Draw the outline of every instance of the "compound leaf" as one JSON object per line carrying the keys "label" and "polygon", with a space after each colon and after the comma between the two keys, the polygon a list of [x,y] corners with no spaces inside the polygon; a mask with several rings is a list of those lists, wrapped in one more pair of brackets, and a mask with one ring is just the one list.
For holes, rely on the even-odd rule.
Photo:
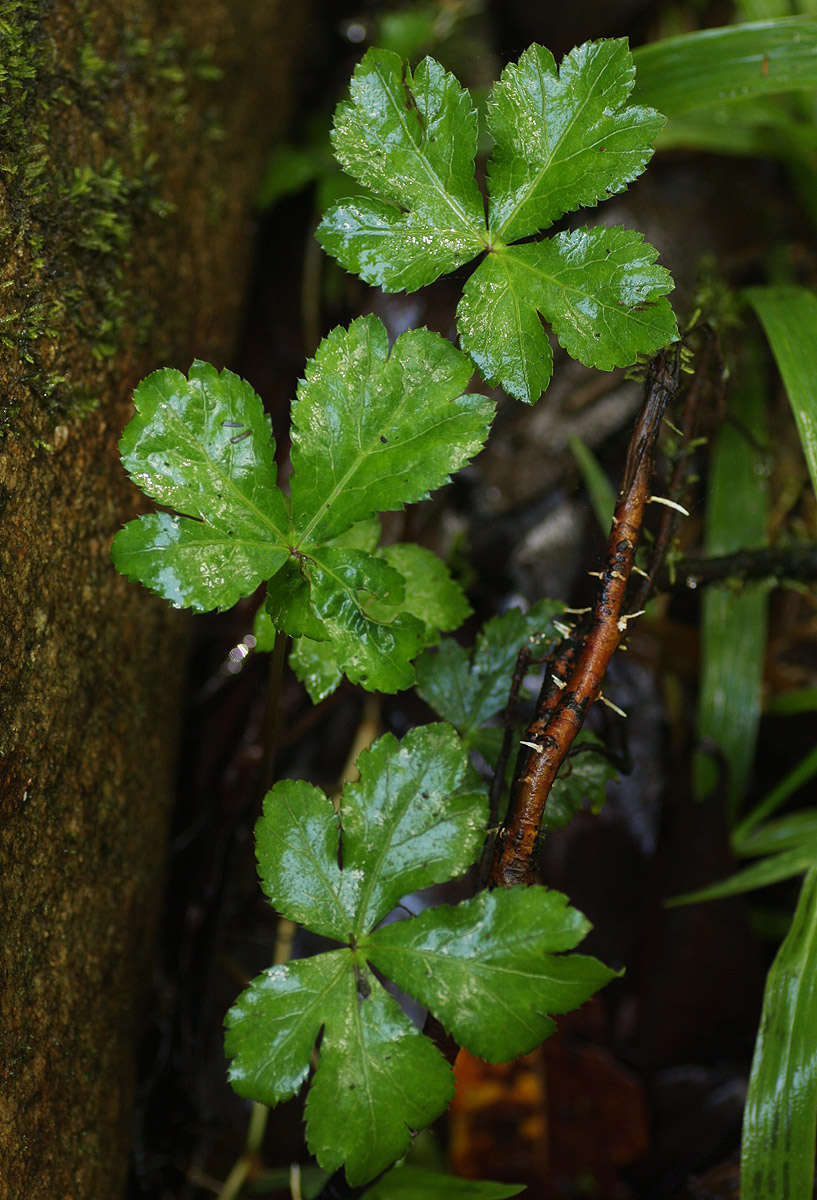
{"label": "compound leaf", "polygon": [[220,373],[206,363],[195,361],[187,378],[177,370],[161,369],[144,378],[134,393],[135,412],[120,441],[122,461],[131,478],[148,496],[184,515],[152,514],[129,523],[114,539],[113,558],[118,570],[162,595],[177,607],[189,606],[199,611],[228,608],[272,575],[286,561],[289,517],[283,496],[275,484],[276,468],[270,422],[250,385],[226,369]]}
{"label": "compound leaf", "polygon": [[348,951],[342,949],[271,968],[254,979],[226,1015],[225,1051],[233,1060],[229,1069],[229,1080],[238,1094],[271,1106],[290,1098],[299,1090],[307,1075],[313,1050],[327,1011],[342,1001],[345,994],[344,977],[354,974],[354,964]]}
{"label": "compound leaf", "polygon": [[[540,887],[489,893],[458,907],[429,910],[422,917],[370,932],[402,894],[461,873],[473,862],[484,840],[488,806],[485,794],[473,790],[466,750],[449,725],[433,725],[413,730],[399,743],[387,733],[359,757],[360,781],[344,788],[339,821],[328,798],[309,784],[284,780],[267,795],[256,832],[262,887],[282,913],[305,921],[310,928],[348,943],[346,948],[273,969],[254,980],[227,1015],[226,1048],[234,1060],[230,1077],[240,1094],[273,1104],[292,1095],[302,1083],[320,1035],[319,1059],[306,1107],[308,1144],[326,1170],[345,1164],[352,1185],[366,1182],[406,1151],[412,1134],[440,1114],[453,1093],[453,1077],[441,1053],[410,1023],[367,965],[380,966],[432,1007],[470,1049],[498,1060],[532,1047],[553,1028],[548,1014],[580,1003],[612,974],[593,959],[554,957],[575,945],[589,926],[561,895]],[[454,1013],[458,995],[463,1013]]]}
{"label": "compound leaf", "polygon": [[657,251],[635,231],[597,226],[563,233],[541,242],[512,247],[489,256],[467,281],[458,309],[458,321],[462,342],[489,383],[500,384],[511,394],[528,403],[535,401],[549,380],[552,370],[552,353],[538,314],[542,314],[552,325],[556,337],[570,355],[586,365],[606,370],[632,363],[640,354],[651,353],[677,338],[676,320],[665,294],[674,286],[668,270],[655,264]]}
{"label": "compound leaf", "polygon": [[367,315],[329,333],[308,365],[293,410],[291,491],[295,525],[301,545],[333,538],[355,522],[423,498],[478,452],[487,436],[495,406],[484,397],[463,395],[473,369],[467,357],[440,336],[423,329],[402,333],[389,353],[387,332],[377,317]]}
{"label": "compound leaf", "polygon": [[558,953],[575,947],[590,927],[586,919],[558,892],[535,886],[488,891],[458,905],[436,907],[409,921],[384,926],[366,939],[364,950],[370,962],[426,1006],[464,1048],[489,1061],[504,1061],[531,1050],[556,1028],[548,1013],[562,1013],[578,1006],[616,974],[594,958]]}
{"label": "compound leaf", "polygon": [[477,118],[468,93],[434,59],[426,58],[413,73],[394,52],[370,48],[356,68],[350,87],[350,101],[341,103],[336,110],[333,134],[334,151],[343,168],[376,196],[341,200],[330,208],[316,232],[321,245],[347,269],[387,291],[415,290],[475,257],[487,244],[483,203],[473,175],[477,136]]}
{"label": "compound leaf", "polygon": [[445,638],[438,647],[425,651],[416,663],[417,691],[443,719],[450,722],[468,745],[479,726],[496,714],[506,704],[511,680],[519,651],[531,637],[544,632],[550,623],[563,609],[562,603],[544,599],[526,613],[515,608],[488,621],[479,633],[471,655],[452,638]]}
{"label": "compound leaf", "polygon": [[466,751],[453,729],[446,724],[435,724],[414,729],[398,743],[392,735],[385,734],[357,758],[361,781],[346,786],[343,797],[343,869],[356,873],[363,880],[357,902],[355,932],[359,935],[387,915],[403,895],[464,873],[477,857],[483,843],[488,815],[487,796],[468,789]]}
{"label": "compound leaf", "polygon": [[489,228],[506,243],[548,228],[562,214],[595,203],[623,190],[640,175],[653,153],[653,142],[666,118],[651,108],[625,106],[635,81],[635,70],[626,39],[609,39],[582,44],[564,57],[558,72],[551,52],[534,44],[522,54],[517,64],[507,65],[488,100],[488,122],[496,144],[488,169],[490,195]]}
{"label": "compound leaf", "polygon": [[352,1187],[367,1182],[408,1150],[413,1132],[426,1126],[444,1111],[454,1092],[453,1076],[444,1057],[428,1038],[424,1038],[365,966],[343,979],[345,995],[342,1002],[327,1017],[319,1063],[306,1104],[307,1144],[322,1166],[332,1171],[344,1164],[347,1179]]}
{"label": "compound leaf", "polygon": [[343,678],[343,673],[340,669],[331,642],[319,641],[306,637],[301,637],[294,642],[289,661],[290,666],[296,676],[305,687],[313,704],[318,704],[337,689]]}

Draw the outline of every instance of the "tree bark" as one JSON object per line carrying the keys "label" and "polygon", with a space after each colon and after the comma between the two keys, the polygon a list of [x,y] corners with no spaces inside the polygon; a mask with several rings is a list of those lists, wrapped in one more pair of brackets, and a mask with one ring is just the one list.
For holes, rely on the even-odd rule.
{"label": "tree bark", "polygon": [[304,49],[308,4],[247,0],[10,0],[0,28],[0,579],[0,1195],[29,1200],[108,1200],[122,1194],[126,1167],[136,1035],[163,882],[179,693],[185,665],[184,620],[115,573],[108,558],[112,535],[137,510],[138,498],[119,467],[117,441],[129,414],[129,393],[143,372],[163,364],[187,368],[194,354],[221,363],[234,342],[249,259],[251,202],[264,158],[289,109],[293,69]]}

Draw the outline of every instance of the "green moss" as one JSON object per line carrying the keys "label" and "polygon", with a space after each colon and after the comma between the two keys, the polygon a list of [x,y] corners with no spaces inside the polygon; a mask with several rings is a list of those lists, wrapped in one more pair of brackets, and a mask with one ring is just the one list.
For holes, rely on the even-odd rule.
{"label": "green moss", "polygon": [[0,0],[0,176],[5,194],[0,213],[0,339],[8,366],[0,407],[0,431],[7,427],[18,404],[33,393],[49,409],[87,411],[102,387],[110,358],[125,349],[139,353],[152,318],[129,286],[129,264],[138,245],[172,210],[162,195],[163,172],[172,159],[173,145],[154,145],[157,134],[186,137],[192,87],[211,87],[221,77],[209,51],[190,48],[178,32],[156,37],[147,12],[135,4],[125,21],[112,19],[90,0],[74,4],[69,28],[54,34],[49,23],[57,10],[51,0]]}

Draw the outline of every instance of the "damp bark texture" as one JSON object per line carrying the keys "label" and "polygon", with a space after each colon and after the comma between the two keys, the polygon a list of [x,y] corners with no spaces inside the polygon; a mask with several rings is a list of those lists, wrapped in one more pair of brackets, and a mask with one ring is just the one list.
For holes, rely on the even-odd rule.
{"label": "damp bark texture", "polygon": [[118,463],[117,445],[137,378],[160,364],[187,368],[195,354],[223,364],[233,349],[249,261],[253,197],[270,143],[291,112],[293,73],[306,50],[309,5],[270,0],[114,0],[104,5],[76,0],[9,0],[0,27],[0,762],[0,1194],[32,1200],[115,1198],[124,1190],[136,1043],[163,881],[180,683],[184,672],[184,621],[167,606],[116,575],[108,558],[112,536],[140,503]]}

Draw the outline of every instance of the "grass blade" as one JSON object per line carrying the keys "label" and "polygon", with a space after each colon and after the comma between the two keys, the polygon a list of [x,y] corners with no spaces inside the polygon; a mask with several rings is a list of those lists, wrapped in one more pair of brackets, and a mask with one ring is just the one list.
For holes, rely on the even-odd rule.
{"label": "grass blade", "polygon": [[817,296],[804,288],[793,286],[747,288],[746,295],[764,327],[791,405],[813,485],[817,492]]}
{"label": "grass blade", "polygon": [[[728,806],[733,819],[744,791],[753,760],[762,703],[762,678],[766,639],[767,583],[742,586],[739,590],[723,584],[708,589],[703,601],[701,644],[701,680],[698,711],[699,739],[716,743],[728,768]],[[733,422],[723,424],[715,443],[710,464],[706,534],[706,549],[712,556],[764,544],[766,528],[766,491],[760,471],[762,466],[756,445],[764,440],[763,396],[753,362],[747,360],[743,383],[732,408]],[[698,754],[695,761],[695,790],[699,799],[711,793],[718,781],[718,764],[712,756]]]}
{"label": "grass blade", "polygon": [[570,449],[580,470],[584,484],[587,490],[594,513],[605,536],[609,532],[615,508],[616,497],[615,490],[606,475],[597,458],[585,443],[577,436],[571,435],[568,440]]}
{"label": "grass blade", "polygon": [[812,868],[805,878],[793,922],[768,975],[744,1116],[741,1173],[741,1195],[744,1200],[769,1200],[770,1196],[804,1200],[812,1196],[815,1152],[815,1127],[817,1120],[817,868]]}
{"label": "grass blade", "polygon": [[659,41],[637,49],[633,55],[637,70],[634,101],[656,108],[670,118],[700,108],[793,90],[817,88],[817,20],[806,17],[794,17],[705,30]]}

